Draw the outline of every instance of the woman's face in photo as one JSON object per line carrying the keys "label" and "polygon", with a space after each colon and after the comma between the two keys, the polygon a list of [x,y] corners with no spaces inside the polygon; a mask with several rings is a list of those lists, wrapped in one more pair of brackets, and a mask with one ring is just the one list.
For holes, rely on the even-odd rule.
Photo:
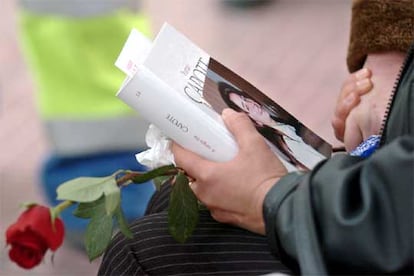
{"label": "woman's face in photo", "polygon": [[260,104],[253,100],[245,97],[236,93],[229,92],[229,99],[240,108],[244,111],[254,120],[258,123],[262,125],[268,124],[271,119],[269,114],[268,113]]}

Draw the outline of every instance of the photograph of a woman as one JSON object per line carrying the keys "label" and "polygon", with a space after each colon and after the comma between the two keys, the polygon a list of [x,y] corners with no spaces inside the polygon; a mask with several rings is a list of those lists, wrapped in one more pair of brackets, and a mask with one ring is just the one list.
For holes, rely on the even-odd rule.
{"label": "photograph of a woman", "polygon": [[245,92],[238,89],[225,82],[218,82],[218,89],[224,101],[228,106],[237,111],[241,111],[247,113],[254,123],[259,132],[279,149],[285,159],[302,171],[312,167],[325,157],[312,147],[303,141],[302,137],[298,133],[298,122],[294,119],[289,120],[283,118],[275,112],[274,108],[263,105],[258,102]]}

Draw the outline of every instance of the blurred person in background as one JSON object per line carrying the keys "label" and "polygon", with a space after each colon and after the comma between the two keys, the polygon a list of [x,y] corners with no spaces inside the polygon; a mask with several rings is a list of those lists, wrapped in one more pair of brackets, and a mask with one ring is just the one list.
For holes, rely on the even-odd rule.
{"label": "blurred person in background", "polygon": [[[149,125],[115,96],[125,76],[115,67],[114,63],[131,29],[136,28],[147,35],[151,35],[147,16],[137,8],[138,3],[124,0],[20,0],[20,31],[22,46],[30,69],[34,78],[38,110],[50,148],[49,153],[43,162],[40,174],[41,189],[50,204],[56,204],[56,189],[58,185],[68,180],[81,176],[107,176],[119,169],[141,170],[145,169],[136,162],[135,153],[146,148],[144,136]],[[154,189],[150,182],[143,185],[131,185],[122,190],[122,204],[127,218],[131,220],[141,216]],[[83,235],[87,222],[72,215],[73,207],[61,214],[65,224],[67,240],[78,247],[83,241]]]}

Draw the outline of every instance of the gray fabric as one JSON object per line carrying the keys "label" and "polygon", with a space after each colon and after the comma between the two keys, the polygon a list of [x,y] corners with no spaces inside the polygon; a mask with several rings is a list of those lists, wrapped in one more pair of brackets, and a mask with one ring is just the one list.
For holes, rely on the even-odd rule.
{"label": "gray fabric", "polygon": [[23,8],[29,11],[40,14],[47,14],[60,15],[74,17],[84,17],[95,16],[104,14],[109,13],[122,7],[132,7],[133,2],[129,0],[20,0],[20,3]]}
{"label": "gray fabric", "polygon": [[51,144],[52,150],[57,154],[61,156],[74,156],[82,154],[86,154],[115,151],[141,149],[146,148],[145,139],[145,135],[149,125],[147,122],[138,117],[124,117],[107,119],[85,120],[70,120],[66,119],[54,120],[49,120],[45,122],[46,133]]}

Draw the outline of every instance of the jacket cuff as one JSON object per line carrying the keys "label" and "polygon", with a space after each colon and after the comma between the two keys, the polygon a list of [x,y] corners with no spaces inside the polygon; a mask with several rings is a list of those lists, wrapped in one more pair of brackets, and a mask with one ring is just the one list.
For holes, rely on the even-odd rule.
{"label": "jacket cuff", "polygon": [[272,254],[277,256],[281,256],[278,248],[279,243],[276,229],[276,219],[278,211],[285,198],[289,196],[297,187],[303,175],[298,172],[293,172],[288,174],[279,180],[269,191],[266,195],[264,200],[263,209],[263,214],[265,225],[266,234],[270,247]]}
{"label": "jacket cuff", "polygon": [[414,38],[414,9],[413,0],[388,1],[380,0],[354,0],[352,10],[352,18],[349,47],[348,48],[347,63],[349,71],[353,72],[363,67],[366,57],[370,53],[388,51],[397,51],[406,52]]}

